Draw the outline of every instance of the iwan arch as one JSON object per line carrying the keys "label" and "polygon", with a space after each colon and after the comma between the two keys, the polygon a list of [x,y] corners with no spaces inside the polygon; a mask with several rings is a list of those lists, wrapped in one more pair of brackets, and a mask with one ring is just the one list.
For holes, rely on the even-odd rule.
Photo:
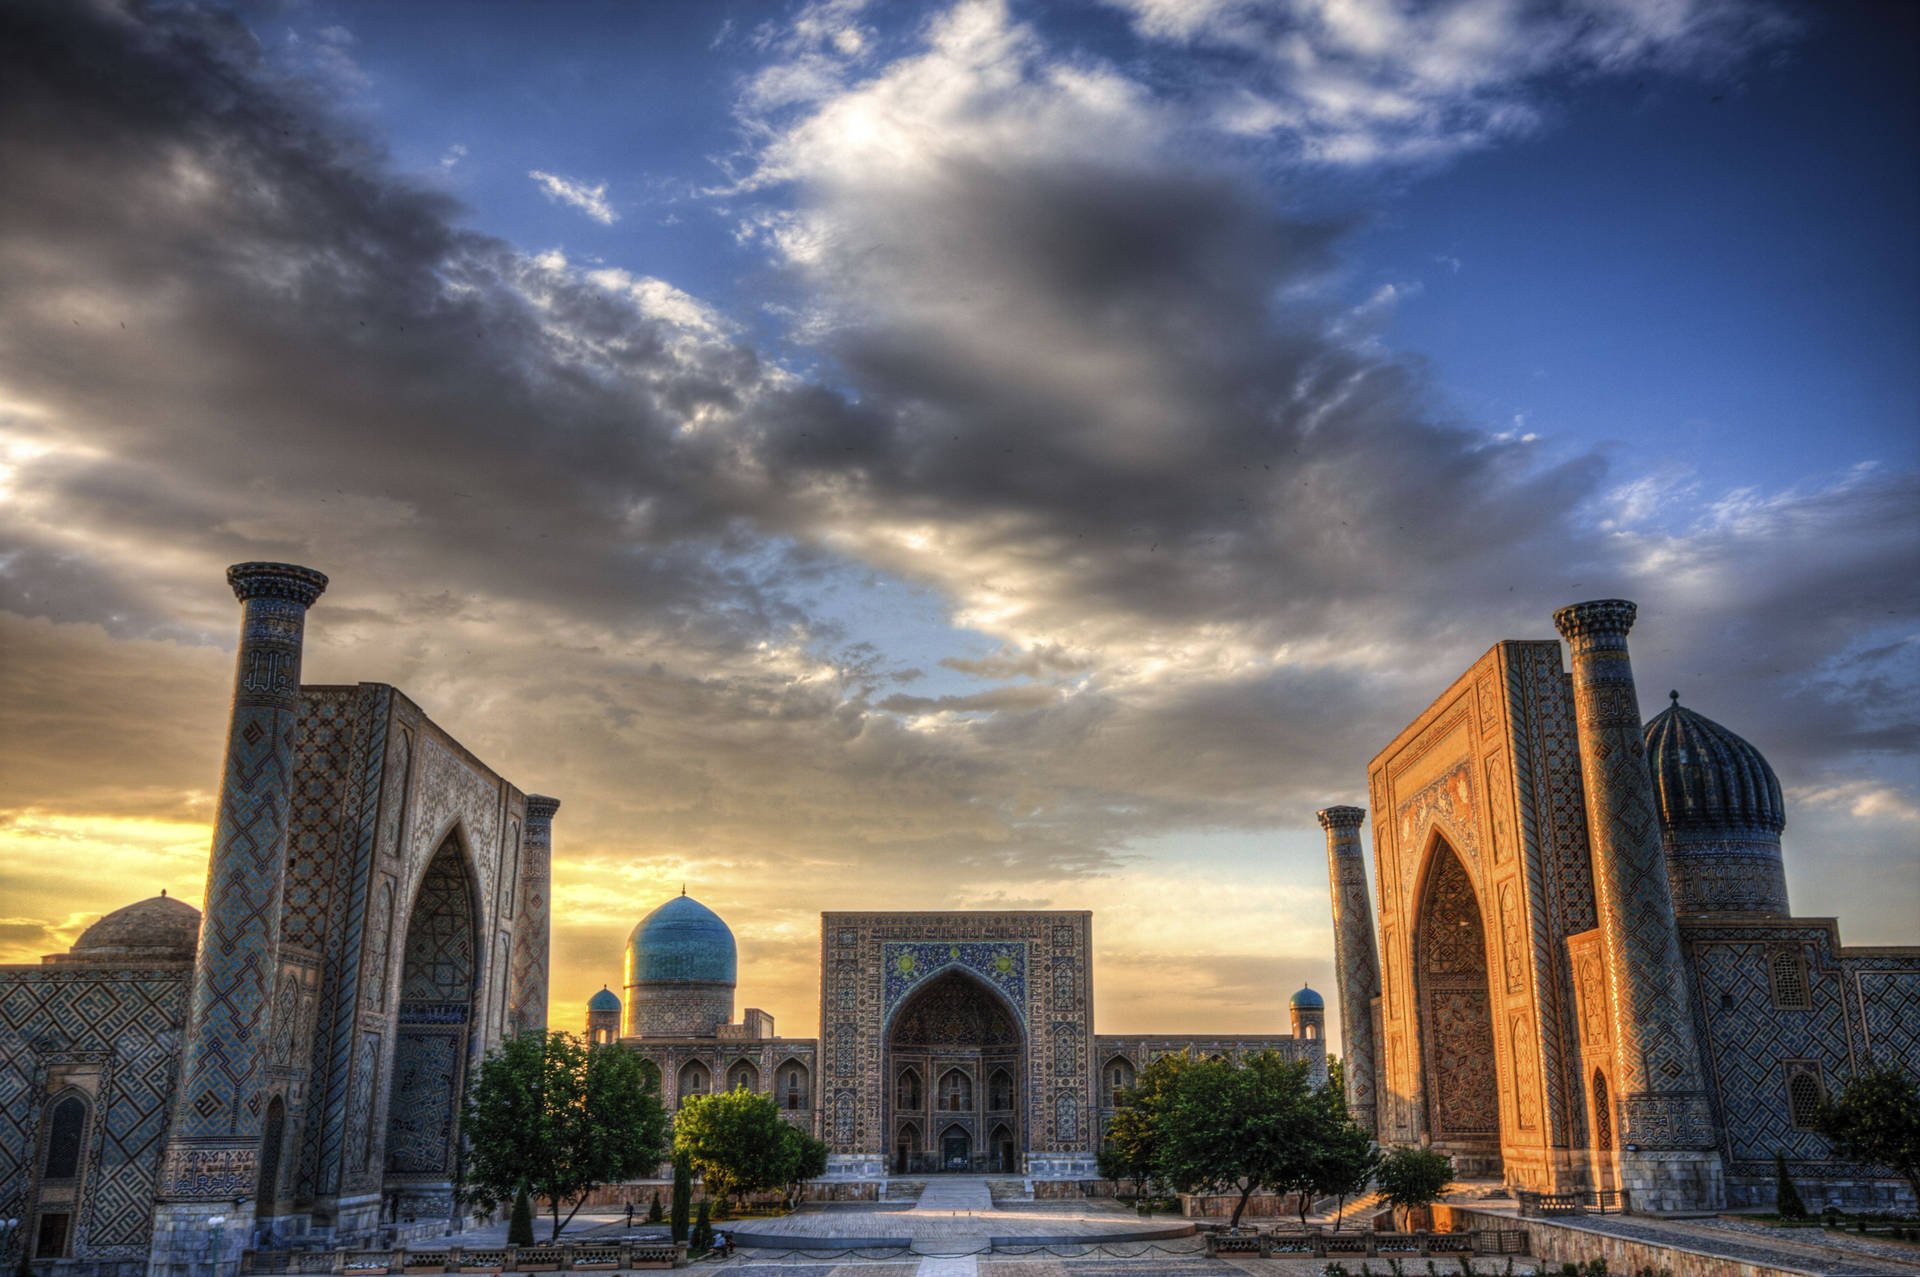
{"label": "iwan arch", "polygon": [[1351,806],[1321,811],[1328,842],[1349,1107],[1388,1143],[1428,1143],[1452,1154],[1462,1171],[1533,1191],[1627,1188],[1635,1210],[1692,1210],[1771,1203],[1776,1149],[1810,1201],[1884,1207],[1912,1196],[1903,1183],[1837,1159],[1812,1128],[1812,1110],[1828,1089],[1871,1061],[1920,1069],[1920,947],[1843,948],[1836,920],[1790,916],[1780,841],[1786,818],[1780,785],[1759,750],[1678,701],[1643,724],[1626,643],[1635,605],[1609,599],[1563,609],[1553,617],[1571,652],[1566,670],[1559,641],[1503,641],[1489,651],[1374,758],[1368,773],[1376,875],[1370,893],[1359,835],[1370,813]]}

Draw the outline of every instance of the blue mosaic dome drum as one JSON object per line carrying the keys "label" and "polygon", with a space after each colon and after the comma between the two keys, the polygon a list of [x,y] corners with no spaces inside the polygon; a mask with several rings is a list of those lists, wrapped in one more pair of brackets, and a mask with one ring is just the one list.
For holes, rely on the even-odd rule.
{"label": "blue mosaic dome drum", "polygon": [[589,999],[588,1007],[589,1011],[618,1013],[622,1007],[621,1000],[608,989],[604,987]]}
{"label": "blue mosaic dome drum", "polygon": [[632,932],[626,950],[626,985],[630,1015],[627,1032],[644,1036],[714,1036],[716,1026],[731,1022],[738,953],[732,932],[714,912],[684,893],[653,910]]}
{"label": "blue mosaic dome drum", "polygon": [[1290,1007],[1297,1009],[1324,1009],[1324,1001],[1322,995],[1308,987],[1303,986],[1300,990],[1294,993],[1289,1000]]}
{"label": "blue mosaic dome drum", "polygon": [[1675,691],[1670,707],[1644,725],[1647,762],[1655,793],[1676,911],[1681,914],[1737,914],[1787,916],[1788,906],[1780,841],[1785,819],[1781,787],[1770,765],[1755,747],[1729,729],[1680,704]]}

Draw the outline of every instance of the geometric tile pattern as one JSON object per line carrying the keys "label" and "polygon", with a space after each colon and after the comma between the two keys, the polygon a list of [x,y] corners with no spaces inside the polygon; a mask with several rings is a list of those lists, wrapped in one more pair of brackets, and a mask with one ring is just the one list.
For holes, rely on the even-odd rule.
{"label": "geometric tile pattern", "polygon": [[244,605],[238,666],[188,1030],[161,1193],[172,1200],[252,1195],[257,1133],[262,1119],[267,1047],[271,1031],[269,999],[277,964],[289,813],[300,706],[299,671],[305,613],[326,583],[317,573],[281,565],[241,565],[229,570],[229,580]]}
{"label": "geometric tile pattern", "polygon": [[1359,830],[1365,819],[1365,811],[1355,807],[1330,807],[1317,814],[1326,832],[1342,1030],[1342,1048],[1348,1107],[1355,1120],[1372,1132],[1376,1124],[1376,1061],[1370,1007],[1380,992],[1380,980]]}
{"label": "geometric tile pattern", "polygon": [[521,859],[519,891],[521,912],[515,922],[510,991],[509,1016],[514,1032],[534,1032],[546,1029],[549,972],[548,965],[551,895],[550,869],[552,820],[560,804],[556,799],[531,794],[526,798],[525,825],[520,848],[508,848],[505,863],[512,864],[517,853]]}
{"label": "geometric tile pattern", "polygon": [[472,886],[458,842],[450,837],[430,862],[420,882],[407,924],[402,963],[399,1007],[385,1145],[385,1163],[388,1174],[446,1176],[452,1169],[455,1125],[478,977]]}
{"label": "geometric tile pattern", "polygon": [[1588,799],[1589,841],[1610,962],[1620,1143],[1654,1149],[1704,1148],[1715,1143],[1685,983],[1671,893],[1626,638],[1636,610],[1630,602],[1608,600],[1561,609],[1554,619],[1570,647],[1584,786]]}

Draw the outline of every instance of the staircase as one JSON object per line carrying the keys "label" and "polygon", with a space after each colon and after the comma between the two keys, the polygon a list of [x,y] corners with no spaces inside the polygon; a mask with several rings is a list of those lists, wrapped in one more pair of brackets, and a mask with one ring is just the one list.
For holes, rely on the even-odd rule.
{"label": "staircase", "polygon": [[926,1187],[926,1181],[894,1178],[890,1178],[886,1181],[883,1197],[885,1201],[917,1201]]}
{"label": "staircase", "polygon": [[[1376,1191],[1350,1198],[1336,1211],[1329,1209],[1323,1213],[1317,1212],[1309,1216],[1310,1225],[1330,1229],[1338,1225],[1345,1227],[1350,1226],[1356,1221],[1363,1221],[1389,1207],[1384,1192]],[[1328,1203],[1334,1199],[1322,1199]]]}

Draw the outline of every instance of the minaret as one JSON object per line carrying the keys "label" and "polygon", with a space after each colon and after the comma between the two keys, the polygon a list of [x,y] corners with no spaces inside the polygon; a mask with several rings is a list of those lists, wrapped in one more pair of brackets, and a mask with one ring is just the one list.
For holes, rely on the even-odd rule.
{"label": "minaret", "polygon": [[1374,1039],[1373,1002],[1380,994],[1380,975],[1359,830],[1366,816],[1363,808],[1336,805],[1316,813],[1326,832],[1342,1029],[1342,1055],[1348,1107],[1356,1123],[1377,1134],[1377,1058]]}
{"label": "minaret", "polygon": [[1555,624],[1569,644],[1590,851],[1607,959],[1615,1062],[1616,1145],[1622,1185],[1631,1190],[1633,1207],[1646,1210],[1718,1209],[1725,1203],[1724,1178],[1691,1015],[1686,979],[1626,636],[1637,614],[1634,603],[1615,599],[1576,604],[1554,613]]}
{"label": "minaret", "polygon": [[[299,705],[304,616],[328,584],[323,573],[295,565],[255,562],[229,567],[227,581],[244,607],[234,692],[189,1013],[159,1184],[152,1253],[155,1265],[180,1262],[183,1253],[226,1273],[248,1240],[265,1117],[266,1056],[275,1028],[270,1021],[280,928]],[[219,1255],[208,1250],[209,1203],[223,1203],[237,1217],[226,1222]]]}
{"label": "minaret", "polygon": [[550,865],[552,820],[561,803],[555,798],[531,794],[526,797],[520,896],[523,903],[514,933],[509,1026],[516,1033],[546,1030],[549,969],[551,870]]}

